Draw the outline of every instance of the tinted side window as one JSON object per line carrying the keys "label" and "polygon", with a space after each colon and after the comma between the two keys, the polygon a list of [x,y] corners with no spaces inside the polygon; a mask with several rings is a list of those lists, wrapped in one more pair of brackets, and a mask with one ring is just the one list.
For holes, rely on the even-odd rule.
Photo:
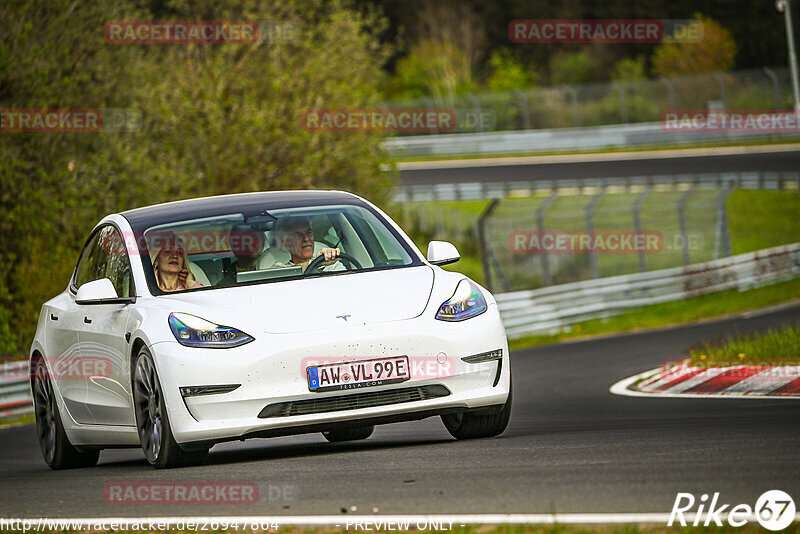
{"label": "tinted side window", "polygon": [[109,225],[104,227],[98,231],[87,245],[76,269],[75,285],[79,288],[85,283],[103,278],[109,278],[114,286],[119,297],[129,297],[132,293],[131,271],[130,262],[122,239],[119,233],[114,227]]}

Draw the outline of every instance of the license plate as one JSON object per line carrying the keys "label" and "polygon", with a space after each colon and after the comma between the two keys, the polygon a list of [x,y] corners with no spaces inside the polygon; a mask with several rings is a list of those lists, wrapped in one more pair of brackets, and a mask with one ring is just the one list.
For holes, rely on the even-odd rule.
{"label": "license plate", "polygon": [[310,391],[323,391],[357,389],[406,381],[410,379],[409,361],[407,356],[338,363],[307,367],[308,387]]}

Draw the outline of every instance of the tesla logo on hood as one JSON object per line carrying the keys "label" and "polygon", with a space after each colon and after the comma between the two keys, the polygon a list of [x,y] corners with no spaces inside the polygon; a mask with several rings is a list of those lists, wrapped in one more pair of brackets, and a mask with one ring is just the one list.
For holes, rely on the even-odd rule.
{"label": "tesla logo on hood", "polygon": [[344,320],[345,321],[349,320],[347,319],[352,315],[338,315],[340,316],[336,316],[336,318],[340,318]]}

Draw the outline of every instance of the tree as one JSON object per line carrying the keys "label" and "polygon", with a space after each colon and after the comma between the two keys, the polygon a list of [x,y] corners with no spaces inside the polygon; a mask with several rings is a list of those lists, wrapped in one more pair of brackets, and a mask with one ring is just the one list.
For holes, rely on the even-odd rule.
{"label": "tree", "polygon": [[624,58],[615,63],[611,72],[611,79],[617,81],[632,81],[646,79],[646,60],[644,56],[638,56],[635,58]]}
{"label": "tree", "polygon": [[439,99],[448,98],[471,91],[474,86],[471,64],[467,55],[452,43],[430,40],[424,40],[414,45],[408,56],[399,61],[391,90],[394,95],[409,98],[429,96]]}
{"label": "tree", "polygon": [[[120,108],[138,110],[143,118],[139,128],[129,132],[39,133],[0,132],[0,262],[5,268],[0,274],[0,354],[21,354],[29,347],[41,303],[65,289],[83,242],[94,224],[107,213],[188,197],[273,189],[332,188],[347,189],[381,203],[391,196],[392,178],[381,170],[383,132],[312,132],[302,129],[301,118],[309,108],[363,108],[376,105],[381,68],[388,52],[374,34],[383,28],[383,20],[373,13],[356,11],[344,0],[277,0],[268,3],[255,0],[201,1],[140,2],[133,0],[82,5],[69,0],[6,0],[0,8],[0,108]],[[123,45],[104,42],[104,23],[115,20],[165,20],[246,20],[291,23],[297,28],[296,38],[287,43],[199,45]]]}
{"label": "tree", "polygon": [[726,71],[733,67],[736,53],[736,45],[730,32],[717,22],[700,14],[695,14],[694,18],[698,23],[702,24],[703,32],[702,40],[698,42],[678,42],[674,39],[669,38],[655,48],[652,60],[654,76],[671,76],[712,71]]}
{"label": "tree", "polygon": [[512,56],[507,49],[501,49],[492,52],[489,62],[492,71],[486,83],[489,90],[494,92],[507,91],[532,87],[538,83],[538,74],[527,69]]}
{"label": "tree", "polygon": [[484,23],[468,4],[451,0],[426,0],[414,4],[415,15],[409,37],[411,44],[406,56],[398,60],[394,77],[388,82],[387,96],[391,98],[411,98],[423,96],[432,96],[438,99],[451,97],[471,91],[475,87],[474,74],[476,66],[483,58],[486,44]]}

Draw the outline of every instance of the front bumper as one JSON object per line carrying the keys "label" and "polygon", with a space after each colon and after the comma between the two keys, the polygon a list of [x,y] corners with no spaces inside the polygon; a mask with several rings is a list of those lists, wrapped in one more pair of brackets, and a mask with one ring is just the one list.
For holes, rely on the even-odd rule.
{"label": "front bumper", "polygon": [[[463,322],[448,323],[421,316],[410,320],[364,325],[344,325],[340,328],[288,334],[254,334],[255,342],[231,349],[186,348],[176,342],[155,343],[151,348],[162,385],[174,438],[181,444],[225,441],[239,438],[305,432],[357,422],[364,424],[416,419],[425,416],[504,404],[508,396],[510,381],[507,340],[496,305],[490,305],[486,313]],[[412,377],[406,382],[345,391],[309,392],[305,367],[322,363],[385,357],[407,355],[411,363]],[[425,388],[440,391],[443,385],[450,394],[377,406],[341,409],[297,415],[263,417],[263,410],[270,405],[369,393],[393,392],[406,388]],[[182,386],[241,385],[229,393],[184,397],[179,390]],[[478,363],[465,363],[461,358],[499,348],[503,350],[502,359]]]}

